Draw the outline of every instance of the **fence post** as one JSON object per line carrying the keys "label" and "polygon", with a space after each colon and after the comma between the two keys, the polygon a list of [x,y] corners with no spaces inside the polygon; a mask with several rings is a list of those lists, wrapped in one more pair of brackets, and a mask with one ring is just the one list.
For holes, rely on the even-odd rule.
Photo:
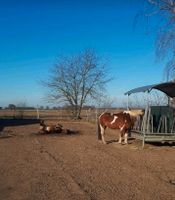
{"label": "fence post", "polygon": [[37,119],[40,119],[38,105],[36,110],[37,112]]}
{"label": "fence post", "polygon": [[98,109],[96,107],[95,113],[95,117],[96,129],[96,133],[98,139]]}

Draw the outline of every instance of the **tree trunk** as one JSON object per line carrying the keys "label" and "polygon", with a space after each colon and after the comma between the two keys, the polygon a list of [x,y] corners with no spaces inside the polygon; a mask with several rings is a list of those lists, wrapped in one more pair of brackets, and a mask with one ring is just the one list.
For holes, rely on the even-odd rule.
{"label": "tree trunk", "polygon": [[73,117],[76,121],[77,120],[81,119],[80,114],[81,116],[81,109],[77,104],[75,107],[74,105],[73,112]]}

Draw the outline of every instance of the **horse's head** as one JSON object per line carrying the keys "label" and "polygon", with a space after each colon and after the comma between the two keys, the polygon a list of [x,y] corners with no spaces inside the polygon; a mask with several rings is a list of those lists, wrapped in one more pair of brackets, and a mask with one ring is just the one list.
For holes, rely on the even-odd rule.
{"label": "horse's head", "polygon": [[128,110],[123,112],[126,113],[130,114],[131,117],[136,117],[145,115],[144,114],[144,110],[142,109],[139,109],[135,110]]}
{"label": "horse's head", "polygon": [[46,126],[44,122],[44,120],[40,120],[40,129],[39,127],[40,131],[44,131]]}
{"label": "horse's head", "polygon": [[40,120],[40,126],[46,125],[44,123],[44,120]]}
{"label": "horse's head", "polygon": [[55,127],[58,128],[59,127],[60,128],[64,127],[60,124],[58,122]]}

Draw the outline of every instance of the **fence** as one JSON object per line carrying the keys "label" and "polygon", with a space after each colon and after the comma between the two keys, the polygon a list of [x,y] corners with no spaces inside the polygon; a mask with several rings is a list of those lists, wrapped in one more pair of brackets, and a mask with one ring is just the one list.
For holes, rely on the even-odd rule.
{"label": "fence", "polygon": [[[54,110],[48,109],[37,109],[29,110],[19,109],[13,110],[7,109],[3,109],[1,110],[0,111],[0,118],[3,119],[36,119],[55,120],[68,120],[72,119],[72,114],[71,110],[65,109],[52,109]],[[93,108],[95,109],[83,109],[81,113],[81,116],[82,120],[88,121],[92,121],[92,122],[96,120],[97,116],[101,113],[105,111],[113,113],[117,113],[123,111],[123,109],[110,109],[112,108],[106,109],[97,109]]]}

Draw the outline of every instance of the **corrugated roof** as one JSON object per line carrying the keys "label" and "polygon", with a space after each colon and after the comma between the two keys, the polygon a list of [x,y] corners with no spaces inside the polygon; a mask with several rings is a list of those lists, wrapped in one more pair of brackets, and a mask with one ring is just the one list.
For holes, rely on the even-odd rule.
{"label": "corrugated roof", "polygon": [[175,97],[175,82],[164,82],[166,83],[162,83],[150,85],[145,86],[136,88],[129,91],[125,93],[125,95],[129,95],[128,96],[134,93],[143,92],[149,92],[153,89],[156,89],[163,92],[170,97],[173,97],[171,98]]}

